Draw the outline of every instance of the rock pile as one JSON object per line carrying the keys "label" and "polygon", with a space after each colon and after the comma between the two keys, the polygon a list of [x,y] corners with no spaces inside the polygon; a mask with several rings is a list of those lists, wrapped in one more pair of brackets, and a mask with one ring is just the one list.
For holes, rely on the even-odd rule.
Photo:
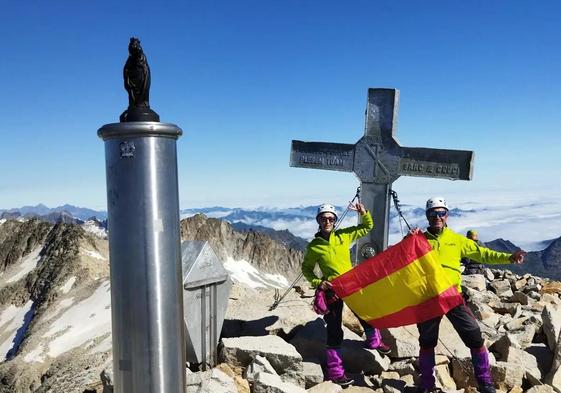
{"label": "rock pile", "polygon": [[[237,286],[231,296],[221,343],[219,371],[191,372],[188,376],[188,392],[230,392],[234,385],[239,392],[341,392],[340,387],[324,380],[325,327],[322,319],[313,313],[310,306],[313,293],[310,289],[298,287],[273,311],[267,310],[275,298],[272,290],[253,290]],[[561,283],[541,279],[528,274],[520,276],[507,271],[486,269],[483,274],[464,276],[464,292],[469,306],[478,320],[491,355],[492,371],[498,392],[561,392]],[[418,335],[415,325],[383,330],[384,341],[393,348],[389,357],[363,348],[360,326],[351,312],[347,310],[344,323],[345,341],[343,345],[343,356],[347,371],[356,381],[355,386],[345,389],[348,393],[366,391],[387,392],[412,392],[418,377],[416,358],[418,354]],[[462,342],[449,322],[444,318],[440,328],[440,343],[436,349],[437,359],[436,375],[439,387],[448,392],[476,392],[469,350]]]}

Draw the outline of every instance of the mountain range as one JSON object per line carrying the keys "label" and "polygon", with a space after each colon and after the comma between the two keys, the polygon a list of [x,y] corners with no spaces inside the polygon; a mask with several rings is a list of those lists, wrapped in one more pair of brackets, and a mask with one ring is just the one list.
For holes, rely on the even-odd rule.
{"label": "mountain range", "polygon": [[[262,233],[290,248],[301,251],[305,249],[307,243],[317,230],[315,220],[316,206],[303,206],[287,208],[258,208],[252,209],[215,206],[211,207],[185,209],[181,211],[181,218],[188,218],[201,213],[210,218],[216,218],[230,223],[235,230],[243,232],[255,232]],[[51,223],[73,223],[82,224],[89,219],[88,223],[93,230],[103,231],[107,229],[107,212],[67,205],[51,208],[40,204],[36,206],[25,206],[21,208],[0,210],[0,220],[9,218],[21,220],[36,217]],[[521,266],[514,266],[512,270],[518,273],[529,273],[561,280],[561,242],[559,238],[537,238],[533,243],[534,248],[527,255],[525,264]],[[489,208],[470,208],[464,209],[454,208],[450,209],[450,219],[454,224],[454,229],[459,232],[466,228],[476,227],[473,218],[483,214],[489,218],[484,225],[492,224],[496,221],[496,228],[506,228],[513,224],[506,222],[507,213],[499,214],[499,209],[493,210]],[[494,240],[485,242],[487,246],[498,251],[511,252],[520,247],[527,249],[528,244],[523,243],[524,238],[508,239],[498,237]],[[402,205],[402,211],[409,225],[422,227],[425,222],[424,209],[410,205]],[[406,225],[399,217],[393,208],[390,214],[390,244],[400,240],[407,229]],[[354,212],[349,212],[343,220],[342,226],[354,225],[356,221]],[[344,215],[345,207],[337,206],[340,216]],[[516,220],[522,220],[517,215]],[[529,222],[533,218],[528,217]],[[505,223],[501,227],[500,222]],[[514,214],[510,211],[509,216]]]}

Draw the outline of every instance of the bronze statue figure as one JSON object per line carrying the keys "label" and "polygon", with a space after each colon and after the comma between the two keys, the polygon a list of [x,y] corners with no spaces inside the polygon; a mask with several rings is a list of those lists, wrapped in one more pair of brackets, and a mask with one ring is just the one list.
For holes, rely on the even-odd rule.
{"label": "bronze statue figure", "polygon": [[149,92],[151,80],[150,69],[146,57],[140,44],[140,40],[135,37],[131,37],[128,47],[129,55],[123,70],[124,86],[129,96],[129,104],[128,108],[120,117],[120,122],[135,121],[159,121],[159,115],[150,109],[149,100]]}

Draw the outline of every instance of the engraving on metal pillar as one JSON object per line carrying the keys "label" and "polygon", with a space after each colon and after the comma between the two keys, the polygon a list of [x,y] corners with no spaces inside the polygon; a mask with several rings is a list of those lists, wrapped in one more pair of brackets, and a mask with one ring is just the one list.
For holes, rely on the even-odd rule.
{"label": "engraving on metal pillar", "polygon": [[123,158],[130,158],[134,157],[135,150],[135,146],[133,141],[124,141],[120,143],[120,157]]}

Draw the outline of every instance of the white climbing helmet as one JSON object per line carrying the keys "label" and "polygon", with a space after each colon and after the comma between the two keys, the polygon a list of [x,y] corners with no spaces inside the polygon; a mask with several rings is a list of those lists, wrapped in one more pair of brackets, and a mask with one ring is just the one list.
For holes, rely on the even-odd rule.
{"label": "white climbing helmet", "polygon": [[444,208],[449,211],[446,201],[443,197],[433,197],[429,199],[428,199],[426,203],[426,211],[428,211],[435,208]]}
{"label": "white climbing helmet", "polygon": [[317,211],[316,218],[321,214],[326,213],[331,213],[335,216],[336,220],[338,217],[334,206],[326,203],[319,206]]}

